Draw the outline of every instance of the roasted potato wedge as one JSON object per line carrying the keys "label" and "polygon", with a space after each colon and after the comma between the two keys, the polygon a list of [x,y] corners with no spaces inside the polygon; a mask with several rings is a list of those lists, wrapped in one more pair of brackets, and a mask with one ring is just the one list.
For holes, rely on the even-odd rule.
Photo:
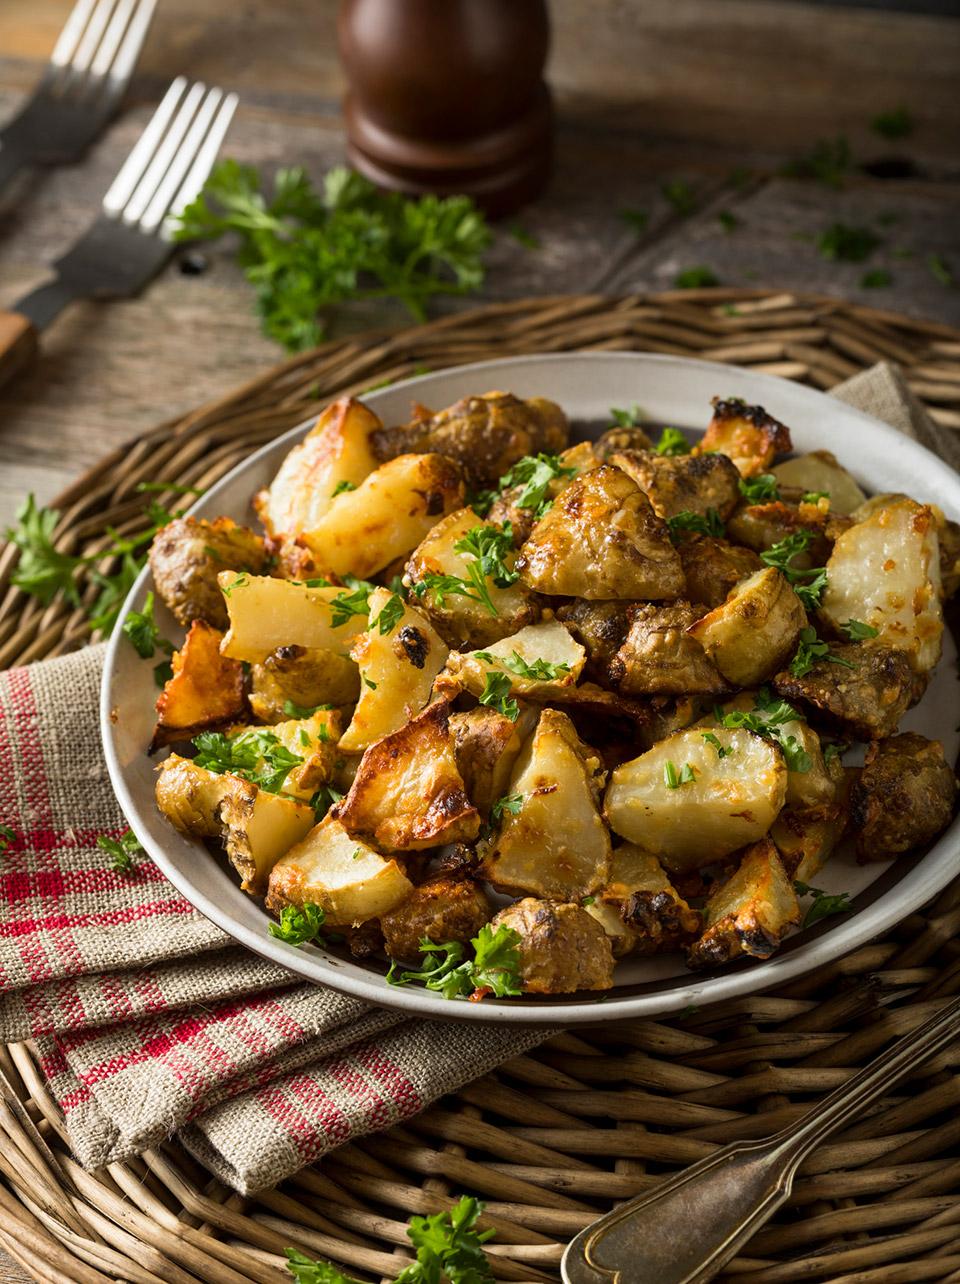
{"label": "roasted potato wedge", "polygon": [[255,717],[263,723],[276,723],[288,718],[299,709],[311,710],[326,705],[343,708],[354,703],[359,695],[360,681],[358,666],[348,657],[328,650],[289,645],[279,647],[266,656],[262,664],[254,664],[251,669],[251,689],[248,702]]}
{"label": "roasted potato wedge", "polygon": [[773,418],[761,407],[748,405],[739,399],[714,397],[712,401],[714,414],[705,434],[693,449],[694,456],[717,451],[730,457],[743,477],[750,477],[768,471],[778,453],[786,453],[792,449],[789,429]]}
{"label": "roasted potato wedge", "polygon": [[385,460],[407,452],[438,452],[458,462],[469,484],[474,487],[492,484],[522,457],[540,452],[559,453],[568,443],[568,424],[563,411],[553,402],[540,398],[522,400],[506,392],[493,391],[479,396],[470,396],[435,414],[420,406],[411,424],[378,431],[373,438],[378,459]]}
{"label": "roasted potato wedge", "polygon": [[380,917],[385,951],[390,958],[415,964],[421,957],[420,940],[425,939],[437,944],[453,941],[467,944],[492,917],[493,907],[481,886],[471,879],[440,874],[419,885],[397,906]]}
{"label": "roasted potato wedge", "polygon": [[604,928],[610,938],[615,957],[626,953],[651,954],[684,948],[700,933],[701,915],[687,904],[673,886],[657,857],[630,843],[625,843],[612,852],[609,883],[585,908]]}
{"label": "roasted potato wedge", "polygon": [[772,471],[781,487],[798,491],[802,494],[825,494],[829,497],[831,514],[850,515],[867,498],[853,477],[837,460],[830,451],[818,450],[789,459],[775,466]]}
{"label": "roasted potato wedge", "polygon": [[940,658],[943,627],[937,521],[932,509],[906,499],[880,509],[839,536],[827,565],[828,582],[822,598],[821,615],[837,632],[851,618],[879,629],[878,643],[904,650],[915,672],[928,673]]}
{"label": "roasted potato wedge", "polygon": [[550,898],[577,900],[594,892],[607,881],[611,840],[598,811],[597,796],[603,773],[598,757],[579,739],[570,720],[558,710],[543,709],[533,735],[518,758],[507,792],[510,798],[521,800],[515,811],[505,809],[498,834],[490,841],[484,864],[484,874],[496,887],[520,893],[527,892]]}
{"label": "roasted potato wedge", "polygon": [[942,744],[914,733],[905,733],[875,743],[868,749],[863,770],[852,787],[850,799],[851,830],[856,834],[857,850],[860,861],[883,860],[925,845],[933,841],[951,821],[957,803],[957,781],[952,769],[945,760]]}
{"label": "roasted potato wedge", "polygon": [[614,959],[609,941],[602,927],[579,905],[527,897],[501,910],[492,921],[491,928],[507,927],[519,933],[520,979],[525,993],[555,994],[574,993],[581,990],[603,990],[612,987]]}
{"label": "roasted potato wedge", "polygon": [[269,488],[255,495],[254,506],[266,530],[274,539],[291,538],[315,529],[328,512],[339,489],[358,486],[378,465],[371,444],[371,436],[383,427],[375,414],[355,398],[343,397],[327,407],[304,439],[288,453]]}
{"label": "roasted potato wedge", "polygon": [[701,536],[681,541],[678,550],[687,586],[685,596],[691,603],[712,609],[722,604],[735,585],[755,572],[763,569],[763,563],[754,551],[711,536]]}
{"label": "roasted potato wedge", "polygon": [[267,908],[278,915],[287,904],[301,908],[306,904],[317,904],[324,912],[326,926],[355,925],[387,913],[410,895],[414,888],[396,861],[388,859],[347,831],[340,822],[328,814],[272,868],[266,900]]}
{"label": "roasted potato wedge", "polygon": [[668,871],[681,872],[705,866],[766,835],[786,799],[787,771],[780,749],[751,732],[718,727],[713,733],[724,751],[723,758],[698,728],[677,732],[612,772],[604,803],[604,813],[613,831],[657,856]]}
{"label": "roasted potato wedge", "polygon": [[586,655],[584,649],[560,622],[552,620],[528,626],[511,636],[491,644],[483,650],[464,653],[451,652],[447,664],[447,672],[478,699],[485,692],[490,674],[503,674],[508,679],[512,695],[542,700],[549,699],[557,688],[568,688],[574,686],[584,666]]}
{"label": "roasted potato wedge", "polygon": [[607,675],[611,685],[627,695],[668,695],[721,696],[729,691],[729,685],[691,632],[689,627],[705,614],[704,609],[682,601],[662,606],[646,604],[629,607],[630,628],[624,643],[608,666]]}
{"label": "roasted potato wedge", "polygon": [[718,966],[744,955],[765,959],[775,952],[789,928],[800,923],[800,908],[796,893],[772,841],[767,839],[753,844],[744,853],[737,871],[709,897],[704,908],[705,930],[688,951],[688,964],[694,968]]}
{"label": "roasted potato wedge", "polygon": [[631,450],[615,454],[610,462],[627,473],[647,495],[656,513],[665,520],[686,511],[705,516],[713,509],[724,521],[740,501],[739,481],[740,476],[734,463],[723,453],[697,455],[661,456],[652,451],[639,452]]}
{"label": "roasted potato wedge", "polygon": [[218,577],[229,615],[230,627],[221,645],[222,655],[262,665],[278,648],[294,646],[315,650],[327,650],[347,657],[354,638],[366,626],[366,615],[337,610],[337,600],[350,597],[350,590],[332,586],[312,586],[307,583],[225,572]]}
{"label": "roasted potato wedge", "polygon": [[806,615],[803,605],[783,575],[776,568],[768,567],[744,579],[732,589],[724,603],[689,626],[688,632],[703,648],[723,676],[733,685],[744,687],[757,686],[772,676],[794,654],[801,629],[806,626]]}
{"label": "roasted potato wedge", "polygon": [[352,835],[369,840],[387,850],[415,850],[475,839],[479,833],[480,816],[466,794],[456,762],[447,702],[436,701],[404,726],[372,744],[364,754],[347,797],[334,806],[332,813]]}
{"label": "roasted potato wedge", "polygon": [[218,837],[222,831],[219,812],[226,788],[225,777],[195,765],[191,760],[173,752],[157,767],[155,794],[158,809],[182,834],[198,837]]}
{"label": "roasted potato wedge", "polygon": [[447,660],[448,648],[423,614],[386,589],[378,588],[371,594],[368,630],[358,636],[350,655],[358,665],[361,677],[360,697],[351,721],[339,746],[344,752],[355,753],[364,750],[374,741],[404,725],[429,702],[434,680]]}
{"label": "roasted potato wedge", "polygon": [[[463,580],[475,558],[470,554],[456,551],[456,546],[469,532],[482,525],[493,528],[492,524],[483,522],[470,508],[463,508],[437,523],[413,553],[406,567],[404,581],[417,595],[419,605],[428,616],[441,637],[452,647],[486,646],[518,631],[537,617],[537,612],[524,586],[518,582],[501,588],[487,575],[484,581],[495,614],[475,595],[440,592],[428,587],[430,576],[451,576]],[[514,559],[511,553],[504,561],[508,568]]]}
{"label": "roasted potato wedge", "polygon": [[777,693],[792,701],[799,701],[813,708],[827,723],[841,734],[860,740],[872,740],[893,734],[900,720],[912,702],[916,679],[905,652],[871,643],[830,643],[830,658],[817,660],[807,673],[798,678],[787,669],[775,676],[772,684]]}
{"label": "roasted potato wedge", "polygon": [[575,479],[560,495],[548,512],[540,519],[521,551],[516,566],[528,587],[544,594],[597,599],[669,599],[681,596],[685,588],[679,555],[671,543],[665,524],[657,517],[642,490],[621,470],[605,464]]}
{"label": "roasted potato wedge", "polygon": [[785,870],[792,880],[808,884],[820,871],[842,838],[849,817],[845,805],[839,801],[822,807],[809,809],[785,807],[772,826],[769,836],[776,846]]}
{"label": "roasted potato wedge", "polygon": [[216,727],[239,717],[245,709],[244,678],[242,664],[221,655],[220,646],[223,634],[199,619],[193,622],[181,647],[172,657],[173,676],[167,681],[156,702],[158,719],[150,749],[175,740],[189,739],[202,730]]}
{"label": "roasted potato wedge", "polygon": [[159,530],[152,543],[149,554],[149,562],[158,595],[181,625],[188,626],[195,620],[201,620],[218,629],[226,629],[228,622],[226,609],[218,583],[218,573],[229,570],[257,574],[264,568],[267,558],[264,540],[252,531],[224,517],[211,522],[191,517],[173,519]]}
{"label": "roasted potato wedge", "polygon": [[355,489],[338,494],[321,520],[300,537],[322,566],[339,576],[350,575],[365,579],[415,548],[439,519],[462,507],[464,490],[459,466],[441,454],[401,455],[370,473]]}

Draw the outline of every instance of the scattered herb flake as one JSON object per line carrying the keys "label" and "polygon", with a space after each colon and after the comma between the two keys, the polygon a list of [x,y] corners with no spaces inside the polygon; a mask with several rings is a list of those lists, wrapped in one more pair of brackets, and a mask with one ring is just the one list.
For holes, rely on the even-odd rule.
{"label": "scattered herb flake", "polygon": [[336,484],[331,494],[332,499],[343,493],[349,492],[357,489],[356,484],[344,478]]}
{"label": "scattered herb flake", "polygon": [[678,179],[666,183],[661,186],[661,191],[664,197],[678,214],[685,216],[692,214],[697,208],[698,201],[686,180]]}
{"label": "scattered herb flake", "polygon": [[811,610],[819,606],[827,581],[826,567],[797,568],[792,565],[793,559],[807,550],[812,539],[811,531],[795,531],[760,554],[761,560],[765,565],[774,567],[780,571],[792,586],[806,609]]}
{"label": "scattered herb flake", "polygon": [[325,912],[319,905],[307,903],[300,907],[289,905],[282,908],[279,923],[269,923],[269,935],[296,946],[311,942],[318,938],[325,918]]}
{"label": "scattered herb flake", "polygon": [[637,208],[624,208],[619,211],[620,218],[639,236],[646,232],[649,222],[649,211]]}
{"label": "scattered herb flake", "polygon": [[946,287],[952,287],[955,283],[955,278],[951,268],[939,253],[930,253],[927,257],[926,262],[931,273],[940,284]]}
{"label": "scattered herb flake", "polygon": [[522,246],[528,249],[535,250],[540,247],[540,240],[531,232],[518,222],[512,222],[509,227],[508,230],[513,239]]}
{"label": "scattered herb flake", "polygon": [[527,680],[538,681],[554,681],[570,672],[570,666],[565,663],[553,663],[539,657],[531,663],[524,659],[515,649],[509,657],[498,656],[486,651],[474,652],[475,657],[485,663],[497,666]]}
{"label": "scattered herb flake", "polygon": [[501,819],[505,814],[518,815],[522,809],[523,801],[523,794],[505,795],[495,800],[491,808],[491,820],[496,821]]}
{"label": "scattered herb flake", "polygon": [[394,629],[403,617],[405,607],[402,597],[397,594],[393,593],[371,624],[371,629],[376,628],[381,636],[388,634]]}
{"label": "scattered herb flake", "polygon": [[844,177],[852,166],[852,155],[848,140],[841,135],[833,139],[819,139],[809,152],[787,165],[783,171],[787,176],[813,179],[833,188],[839,188]]}
{"label": "scattered herb flake", "polygon": [[514,501],[517,507],[533,512],[538,520],[552,503],[547,493],[552,483],[559,478],[576,476],[576,469],[564,466],[558,455],[541,452],[535,456],[527,456],[518,461],[510,470],[499,479],[499,488],[501,492],[505,489],[519,486],[523,487]]}
{"label": "scattered herb flake", "polygon": [[687,510],[682,511],[667,519],[667,525],[672,543],[678,543],[681,532],[697,533],[722,539],[726,533],[726,528],[716,509],[711,507],[704,515]]}
{"label": "scattered herb flake", "polygon": [[807,625],[800,632],[797,650],[789,666],[790,673],[796,677],[803,677],[813,669],[816,663],[822,660],[852,669],[856,667],[853,663],[832,653],[828,643],[818,638],[815,628]]}
{"label": "scattered herb flake", "polygon": [[122,633],[131,643],[139,656],[144,659],[151,659],[158,648],[170,654],[175,650],[173,643],[160,635],[158,627],[154,619],[154,593],[148,590],[142,611],[131,610],[127,615],[122,626]]}
{"label": "scattered herb flake", "polygon": [[690,453],[691,448],[685,437],[678,429],[671,427],[666,427],[662,431],[654,449],[658,455],[670,457],[684,455]]}
{"label": "scattered herb flake", "polygon": [[768,473],[749,478],[740,478],[739,483],[739,489],[742,496],[746,499],[747,503],[752,505],[779,500],[780,496],[778,481],[774,474]]}
{"label": "scattered herb flake", "polygon": [[837,221],[819,235],[817,239],[817,247],[823,258],[833,261],[864,262],[883,241],[871,228],[850,225]]}
{"label": "scattered herb flake", "polygon": [[892,285],[893,281],[892,274],[886,269],[879,268],[872,269],[863,274],[860,280],[860,287],[866,289],[884,288]]}
{"label": "scattered herb flake", "polygon": [[714,732],[702,732],[701,734],[703,739],[714,747],[720,760],[727,756],[732,755],[735,751],[730,747],[724,746]]}
{"label": "scattered herb flake", "polygon": [[133,870],[133,857],[143,851],[142,845],[129,828],[116,839],[103,834],[96,839],[96,846],[109,854],[112,859],[111,867],[114,872],[125,875]]}
{"label": "scattered herb flake", "polygon": [[833,895],[799,881],[794,881],[794,888],[799,896],[810,895],[814,898],[804,917],[801,927],[805,929],[824,918],[836,914],[849,912],[852,908],[849,902],[849,893],[845,892]]}
{"label": "scattered herb flake", "polygon": [[729,210],[724,209],[718,212],[717,218],[724,231],[729,234],[738,226],[740,221],[738,217]]}
{"label": "scattered herb flake", "polygon": [[485,682],[484,689],[478,698],[481,704],[494,708],[512,721],[516,721],[519,716],[519,706],[516,700],[511,697],[511,683],[507,674],[499,671],[488,671],[485,675]]}

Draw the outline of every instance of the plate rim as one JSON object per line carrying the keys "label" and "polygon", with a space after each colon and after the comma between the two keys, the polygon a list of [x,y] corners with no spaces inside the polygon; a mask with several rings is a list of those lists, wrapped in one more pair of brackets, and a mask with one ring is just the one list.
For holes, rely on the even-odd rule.
{"label": "plate rim", "polygon": [[[110,782],[127,823],[161,872],[197,911],[243,947],[307,980],[376,1005],[431,1019],[505,1022],[509,1024],[559,1027],[615,1019],[650,1018],[766,991],[805,975],[859,947],[895,925],[938,893],[960,870],[960,817],[895,885],[850,917],[824,921],[820,929],[795,950],[718,973],[695,973],[666,988],[618,997],[616,987],[595,997],[565,1001],[487,1000],[483,1003],[452,1003],[428,990],[387,986],[382,973],[341,973],[342,959],[316,946],[294,947],[263,932],[258,937],[190,883],[164,849],[136,824],[140,809],[129,787],[113,739],[112,685],[126,615],[140,600],[150,577],[149,565],[138,576],[126,598],[107,646],[100,693],[100,731]],[[442,379],[505,370],[524,364],[583,361],[600,366],[607,363],[652,364],[712,372],[719,382],[733,374],[768,386],[771,396],[784,387],[821,409],[828,392],[747,367],[670,354],[623,351],[532,353],[463,364],[400,380],[384,388],[352,394],[376,407],[377,400],[409,388],[421,389]],[[838,401],[845,414],[859,419],[883,441],[926,457],[925,464],[946,474],[956,491],[960,511],[960,476],[927,447],[857,407]],[[189,515],[255,465],[260,458],[288,442],[293,444],[318,417],[312,414],[235,465],[186,511]],[[913,886],[912,894],[902,896],[904,881]],[[915,877],[923,865],[926,880]],[[947,868],[952,854],[955,868]]]}

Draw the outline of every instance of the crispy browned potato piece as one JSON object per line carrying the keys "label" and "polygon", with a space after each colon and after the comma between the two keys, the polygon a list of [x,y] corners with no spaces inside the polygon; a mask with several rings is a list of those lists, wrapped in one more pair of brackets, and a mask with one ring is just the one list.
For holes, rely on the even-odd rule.
{"label": "crispy browned potato piece", "polygon": [[367,839],[388,850],[414,850],[474,839],[479,833],[479,815],[466,794],[455,760],[453,736],[449,726],[449,705],[443,700],[431,705],[403,727],[375,742],[365,751],[348,795],[330,811],[351,834]]}
{"label": "crispy browned potato piece", "polygon": [[744,955],[765,959],[774,954],[788,928],[800,922],[800,909],[796,893],[773,843],[768,837],[747,848],[735,873],[709,896],[704,909],[706,929],[688,951],[688,964],[694,968],[718,966]]}
{"label": "crispy browned potato piece", "polygon": [[245,708],[243,664],[222,656],[219,647],[223,634],[200,619],[193,621],[181,648],[172,655],[173,676],[166,682],[156,702],[158,719],[150,750],[176,740],[190,739],[201,730],[209,729],[238,718]]}
{"label": "crispy browned potato piece", "polygon": [[723,603],[689,626],[689,632],[703,647],[723,676],[733,685],[744,687],[756,686],[770,678],[794,653],[800,633],[807,620],[803,605],[785,577],[775,568],[767,567],[735,585]]}
{"label": "crispy browned potato piece", "polygon": [[415,963],[421,958],[420,941],[425,938],[437,944],[449,942],[468,943],[491,918],[492,906],[482,887],[471,879],[442,874],[419,885],[403,902],[380,918],[385,950],[390,958]]}
{"label": "crispy browned potato piece", "polygon": [[729,686],[700,644],[687,630],[705,611],[686,602],[678,602],[667,605],[639,604],[629,608],[630,628],[626,639],[608,667],[608,677],[611,684],[622,692],[631,695],[682,695],[719,696],[729,692]]}
{"label": "crispy browned potato piece", "polygon": [[[810,671],[801,677],[794,676],[788,669],[776,675],[772,684],[777,693],[792,701],[800,700],[812,706],[843,734],[864,741],[891,735],[913,700],[915,676],[904,651],[871,643],[830,643],[830,653],[835,662],[824,659],[816,661]],[[836,659],[848,661],[852,668],[836,663]]]}
{"label": "crispy browned potato piece", "polygon": [[849,816],[845,801],[841,798],[835,802],[816,808],[809,809],[784,807],[768,834],[776,846],[787,874],[793,880],[808,884],[821,869],[842,837]]}
{"label": "crispy browned potato piece", "polygon": [[494,802],[507,793],[511,773],[524,741],[532,730],[537,718],[536,712],[528,706],[523,707],[517,720],[513,721],[490,707],[479,706],[473,710],[452,714],[449,724],[454,734],[456,763],[464,782],[467,794],[480,813],[487,816]]}
{"label": "crispy browned potato piece", "polygon": [[565,994],[585,990],[610,989],[613,983],[614,958],[608,938],[602,927],[579,905],[527,897],[501,910],[491,922],[494,931],[502,925],[519,933],[520,976],[523,990],[528,993]]}
{"label": "crispy browned potato piece", "polygon": [[666,525],[657,517],[642,490],[620,469],[604,464],[572,481],[537,524],[515,564],[522,578],[531,589],[547,594],[595,599],[671,599],[682,595],[685,586],[679,556],[670,541]]}
{"label": "crispy browned potato piece", "polygon": [[905,733],[876,743],[868,749],[864,767],[851,792],[851,828],[856,834],[858,857],[863,861],[886,859],[929,843],[948,825],[955,809],[957,796],[957,779],[945,760],[942,744],[914,733]]}
{"label": "crispy browned potato piece", "polygon": [[789,504],[782,500],[740,507],[731,517],[726,525],[729,538],[760,553],[792,535],[802,532],[810,533],[811,539],[808,548],[791,559],[791,566],[800,569],[824,565],[832,550],[834,541],[841,532],[852,524],[850,519],[832,516],[825,502],[822,508],[814,503]]}
{"label": "crispy browned potato piece", "polygon": [[149,561],[158,594],[180,624],[189,625],[194,619],[201,619],[219,629],[226,629],[228,624],[227,612],[217,579],[218,573],[229,570],[259,573],[264,567],[267,557],[264,541],[251,530],[223,516],[212,522],[191,517],[173,519],[158,531],[150,548]]}
{"label": "crispy browned potato piece", "polygon": [[647,451],[653,449],[654,443],[648,434],[641,428],[635,425],[628,427],[614,427],[606,431],[593,445],[593,453],[599,462],[610,462],[615,454],[621,451]]}
{"label": "crispy browned potato piece", "polygon": [[625,640],[630,626],[629,612],[630,604],[622,600],[594,601],[579,598],[560,607],[556,612],[557,618],[563,621],[587,651],[589,671],[598,676],[605,675],[607,667]]}
{"label": "crispy browned potato piece", "polygon": [[789,429],[771,416],[761,406],[750,406],[738,398],[723,399],[715,396],[711,401],[715,411],[706,432],[693,451],[695,455],[718,451],[731,458],[742,476],[750,477],[767,471],[777,454],[789,452],[792,448]]}
{"label": "crispy browned potato piece", "polygon": [[541,398],[522,400],[507,392],[494,391],[478,396],[469,396],[434,414],[419,405],[411,424],[379,430],[372,435],[374,450],[381,462],[403,453],[431,451],[446,455],[460,464],[469,483],[474,486],[494,483],[520,458],[540,452],[559,453],[567,444],[569,428],[565,414],[555,403]]}
{"label": "crispy browned potato piece", "polygon": [[725,540],[708,536],[700,536],[681,541],[678,550],[687,585],[686,597],[693,603],[703,605],[710,609],[721,605],[738,582],[762,568],[763,564],[758,555],[751,550],[734,545]]}
{"label": "crispy browned potato piece", "polygon": [[725,520],[740,501],[739,480],[740,476],[735,465],[725,454],[662,456],[651,451],[643,452],[632,450],[614,455],[610,462],[628,473],[647,495],[656,513],[665,519],[684,511],[705,516],[712,508]]}
{"label": "crispy browned potato piece", "polygon": [[585,909],[601,923],[610,938],[615,956],[621,957],[628,952],[647,955],[679,949],[686,946],[699,934],[702,924],[700,913],[689,906],[676,890],[656,857],[628,842],[613,851],[609,883]]}
{"label": "crispy browned potato piece", "polygon": [[264,663],[252,665],[250,707],[261,722],[275,723],[291,716],[285,708],[286,702],[309,710],[325,703],[340,707],[354,703],[359,693],[359,669],[349,658],[327,650],[290,645],[279,647],[265,658]]}

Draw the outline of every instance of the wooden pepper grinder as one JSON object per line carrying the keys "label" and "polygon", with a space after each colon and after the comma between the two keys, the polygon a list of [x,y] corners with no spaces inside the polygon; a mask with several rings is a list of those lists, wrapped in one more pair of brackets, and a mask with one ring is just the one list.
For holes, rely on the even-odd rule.
{"label": "wooden pepper grinder", "polygon": [[535,196],[544,187],[550,171],[552,116],[550,95],[542,76],[550,38],[546,0],[342,0],[338,21],[340,55],[350,83],[344,104],[349,163],[381,187],[410,193],[469,194],[490,214],[502,216]]}

